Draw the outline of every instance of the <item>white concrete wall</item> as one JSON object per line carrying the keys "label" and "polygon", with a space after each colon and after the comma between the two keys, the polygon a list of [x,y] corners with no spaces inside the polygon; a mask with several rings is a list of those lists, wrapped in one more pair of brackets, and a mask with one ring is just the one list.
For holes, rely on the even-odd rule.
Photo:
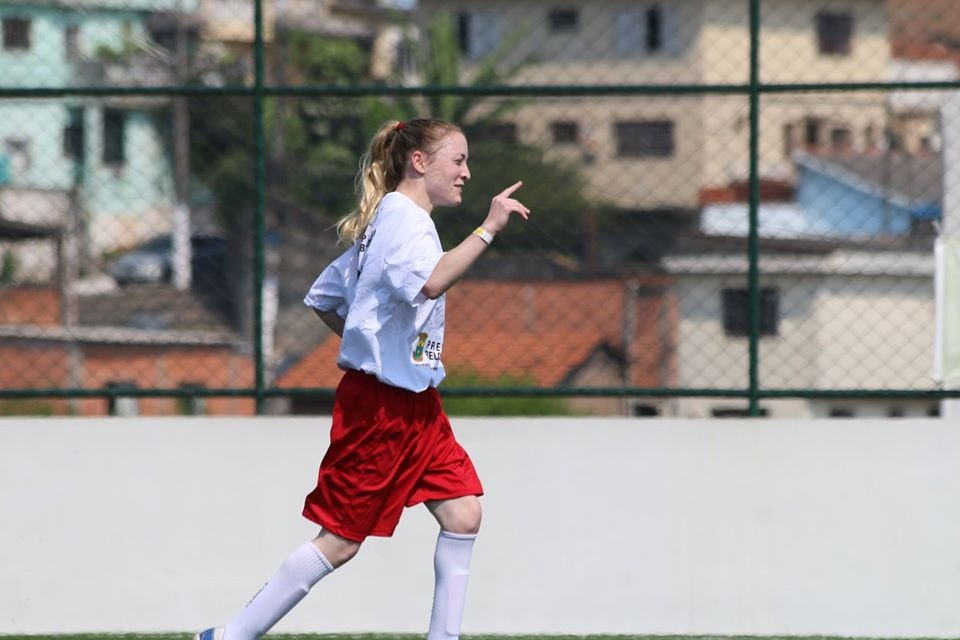
{"label": "white concrete wall", "polygon": [[[618,419],[458,419],[454,427],[477,464],[486,485],[484,529],[477,543],[463,632],[469,633],[823,634],[849,636],[956,637],[960,631],[960,428],[944,420],[862,421],[646,421]],[[290,550],[312,536],[315,528],[298,514],[326,444],[328,418],[0,420],[0,633],[188,631],[223,622],[252,596]],[[408,511],[393,540],[371,539],[355,560],[324,580],[276,630],[289,632],[424,632],[430,608],[435,527],[422,507]]]}

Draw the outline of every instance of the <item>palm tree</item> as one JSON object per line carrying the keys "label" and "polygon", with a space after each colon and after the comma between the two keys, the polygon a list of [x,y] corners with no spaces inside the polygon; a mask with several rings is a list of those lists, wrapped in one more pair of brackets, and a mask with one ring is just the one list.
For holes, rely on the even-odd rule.
{"label": "palm tree", "polygon": [[[490,100],[481,94],[429,93],[425,98],[419,100],[405,96],[398,100],[398,106],[403,116],[427,115],[474,128],[482,129],[496,123],[506,114],[523,105],[528,99],[512,98],[500,100],[497,105],[489,109],[480,109],[481,103],[485,106]],[[459,40],[453,18],[445,12],[436,15],[426,26],[426,37],[424,45],[419,48],[417,67],[421,73],[423,86],[446,87],[463,86],[460,63],[461,53]],[[474,88],[507,84],[522,68],[534,60],[532,55],[508,64],[507,61],[522,36],[522,29],[517,29],[480,61],[465,86]],[[408,41],[408,46],[415,45]]]}

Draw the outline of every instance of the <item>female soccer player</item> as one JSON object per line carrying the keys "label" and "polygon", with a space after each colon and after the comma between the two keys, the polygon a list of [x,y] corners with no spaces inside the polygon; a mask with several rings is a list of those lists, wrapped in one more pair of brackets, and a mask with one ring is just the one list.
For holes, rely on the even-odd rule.
{"label": "female soccer player", "polygon": [[469,179],[467,139],[456,125],[435,118],[387,122],[374,134],[358,175],[359,207],[338,223],[339,237],[351,247],[321,273],[304,300],[342,340],[337,363],[346,372],[336,390],[329,447],[320,465],[317,486],[306,498],[303,515],[322,527],[317,537],[294,550],[245,608],[224,626],[197,633],[194,640],[253,640],[263,635],[299,602],[319,580],[354,557],[366,536],[391,536],[405,507],[424,503],[440,525],[435,554],[435,590],[427,640],[455,640],[459,636],[472,548],[480,526],[482,486],[469,456],[456,441],[436,389],[445,374],[441,359],[444,335],[444,293],[459,280],[516,213],[526,220],[531,211],[511,195],[523,185],[519,181],[494,197],[484,223],[452,250],[443,252],[431,215],[434,207],[460,205],[464,186]]}

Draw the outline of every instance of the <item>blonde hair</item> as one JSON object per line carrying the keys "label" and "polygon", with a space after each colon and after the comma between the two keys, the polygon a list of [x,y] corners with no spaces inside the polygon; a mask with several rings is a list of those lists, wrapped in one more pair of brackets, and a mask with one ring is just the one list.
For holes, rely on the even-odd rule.
{"label": "blonde hair", "polygon": [[403,179],[409,154],[417,150],[431,152],[443,137],[454,131],[460,131],[459,127],[447,121],[429,118],[418,118],[405,121],[390,120],[381,125],[370,141],[367,152],[361,157],[359,170],[356,177],[355,186],[358,198],[357,208],[339,220],[336,226],[340,243],[352,245],[371,221],[380,202],[387,193],[394,191]]}

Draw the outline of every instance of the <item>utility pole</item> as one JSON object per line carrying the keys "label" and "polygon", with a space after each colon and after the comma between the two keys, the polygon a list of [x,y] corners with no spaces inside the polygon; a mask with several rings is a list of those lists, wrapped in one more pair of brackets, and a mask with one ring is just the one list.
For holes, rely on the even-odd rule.
{"label": "utility pole", "polygon": [[[189,138],[189,110],[186,96],[174,96],[173,113],[174,160],[174,173],[175,201],[172,224],[173,253],[172,264],[172,279],[174,287],[179,290],[188,290],[191,285],[191,269],[192,261],[189,198],[190,161]],[[177,85],[182,85],[187,81],[188,69],[188,42],[182,0],[177,0],[175,14],[175,65],[174,80]]]}

